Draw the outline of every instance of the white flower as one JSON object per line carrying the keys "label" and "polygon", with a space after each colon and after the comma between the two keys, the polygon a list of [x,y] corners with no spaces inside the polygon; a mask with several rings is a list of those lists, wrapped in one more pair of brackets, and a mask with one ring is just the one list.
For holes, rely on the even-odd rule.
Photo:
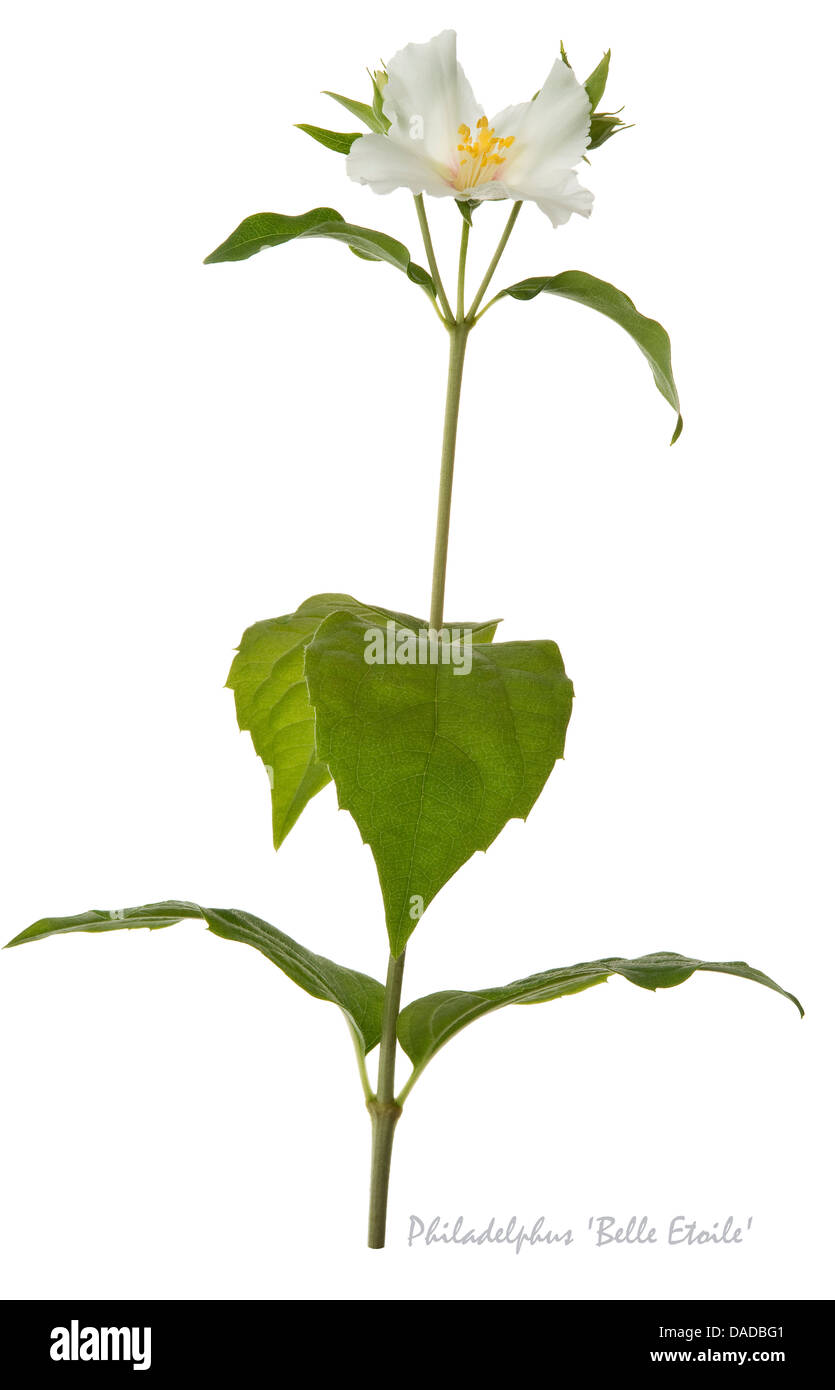
{"label": "white flower", "polygon": [[574,171],[589,141],[590,103],[584,88],[564,61],[557,59],[535,100],[504,109],[489,122],[477,102],[456,56],[456,33],[447,29],[427,43],[406,45],[389,63],[382,110],[392,125],[387,134],[366,134],[355,141],[347,158],[348,176],[382,194],[403,186],[416,193],[476,200],[514,199],[534,201],[557,227],[574,213],[589,216],[594,195],[580,185]]}

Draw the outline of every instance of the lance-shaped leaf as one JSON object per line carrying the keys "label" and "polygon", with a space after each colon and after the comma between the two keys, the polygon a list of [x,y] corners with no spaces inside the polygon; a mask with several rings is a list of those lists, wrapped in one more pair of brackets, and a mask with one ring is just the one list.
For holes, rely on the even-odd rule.
{"label": "lance-shaped leaf", "polygon": [[375,116],[382,126],[385,134],[390,127],[392,122],[385,116],[383,109],[384,98],[384,89],[388,82],[388,75],[384,68],[368,74],[371,79],[373,92],[372,99],[372,108]]}
{"label": "lance-shaped leaf", "polygon": [[[313,714],[304,677],[304,651],[322,620],[338,610],[355,614],[367,628],[393,622],[417,632],[422,625],[419,618],[361,603],[349,595],[337,593],[316,595],[302,603],[295,613],[256,623],[245,631],[226,684],[234,691],[239,728],[250,732],[255,750],[267,768],[271,787],[273,833],[275,848],[279,847],[310,799],[330,781],[330,772],[315,754]],[[456,625],[472,631],[472,642],[491,642],[498,624]]]}
{"label": "lance-shaped leaf", "polygon": [[303,123],[298,123],[296,127],[327,148],[340,154],[347,155],[355,141],[361,137],[362,132],[338,132],[316,126]]}
{"label": "lance-shaped leaf", "polygon": [[245,911],[202,907],[192,902],[171,900],[117,911],[92,910],[74,916],[46,918],[35,923],[7,944],[12,947],[60,934],[79,932],[102,932],[128,928],[160,929],[187,919],[203,919],[210,931],[219,937],[249,945],[258,950],[308,994],[339,1006],[366,1054],[379,1042],[381,1036],[384,989],[379,982],[361,973],[348,969],[312,952],[270,924]]}
{"label": "lance-shaped leaf", "polygon": [[[391,123],[383,113],[383,97],[380,82],[387,80],[385,73],[370,74],[373,95],[372,105],[347,98],[332,92],[325,93],[362,121],[372,132],[384,134],[388,131]],[[361,138],[362,132],[337,132],[300,122],[297,127],[326,147],[339,154],[347,154],[356,140]]]}
{"label": "lance-shaped leaf", "polygon": [[586,80],[584,86],[591,105],[591,112],[595,111],[604,93],[608,77],[611,55],[611,50],[607,50],[600,62]]}
{"label": "lance-shaped leaf", "polygon": [[[603,96],[608,78],[611,50],[607,50],[602,60],[586,80],[584,86],[590,102],[591,116],[587,153],[599,148],[618,132],[632,127],[621,120],[619,113],[598,113],[597,108]],[[565,65],[572,68],[562,41],[560,47],[562,60]],[[584,155],[584,162],[589,162]]]}
{"label": "lance-shaped leaf", "polygon": [[316,753],[335,779],[340,806],[349,810],[374,855],[380,880],[392,953],[400,955],[421,914],[444,884],[476,850],[486,850],[510,818],[528,816],[557,758],[562,757],[573,692],[555,643],[541,641],[472,646],[470,671],[450,660],[421,664],[405,655],[404,664],[368,664],[362,622],[349,614],[338,613],[324,620],[306,652],[305,673],[315,716]]}
{"label": "lance-shaped leaf", "polygon": [[444,991],[415,1000],[400,1012],[397,1028],[399,1041],[417,1070],[422,1070],[439,1049],[458,1031],[479,1017],[510,1004],[530,1004],[557,999],[605,982],[614,973],[647,990],[665,989],[681,984],[698,971],[723,973],[754,981],[779,993],[793,1002],[803,1016],[800,1002],[766,975],[743,962],[707,962],[668,952],[647,955],[633,960],[609,958],[551,970],[527,977],[502,987],[470,991]]}
{"label": "lance-shaped leaf", "polygon": [[385,262],[404,272],[410,280],[419,285],[433,300],[435,295],[434,283],[426,270],[412,261],[407,248],[397,240],[377,231],[347,223],[338,211],[324,206],[296,216],[264,212],[246,218],[224,242],[205,258],[204,264],[213,264],[246,259],[266,248],[280,246],[291,240],[314,238],[324,238],[343,242],[364,259]]}
{"label": "lance-shaped leaf", "polygon": [[531,277],[500,291],[492,302],[507,296],[522,301],[531,300],[541,293],[553,294],[587,306],[606,316],[626,330],[648,361],[658,390],[676,412],[678,420],[670,443],[675,443],[683,427],[678,394],[672,371],[670,338],[661,324],[640,314],[631,299],[611,284],[583,272],[572,270],[549,277]]}
{"label": "lance-shaped leaf", "polygon": [[370,105],[326,90],[324,94],[336,101],[365,124],[373,133],[386,134],[391,123],[383,116],[381,106],[379,113]]}
{"label": "lance-shaped leaf", "polygon": [[[604,53],[601,60],[583,84],[590,102],[591,113],[594,113],[604,94],[608,78],[611,56],[611,48]],[[563,63],[573,71],[572,65],[568,57],[563,41],[560,41],[560,54]],[[588,147],[593,148],[593,144]]]}

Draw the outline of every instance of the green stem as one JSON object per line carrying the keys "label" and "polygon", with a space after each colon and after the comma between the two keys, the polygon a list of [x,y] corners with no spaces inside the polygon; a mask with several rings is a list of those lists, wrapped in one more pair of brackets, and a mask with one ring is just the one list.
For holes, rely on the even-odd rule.
{"label": "green stem", "polygon": [[432,594],[429,624],[430,629],[437,631],[443,626],[443,615],[454,465],[461,389],[465,351],[470,325],[461,320],[450,328],[450,346],[438,502],[433,572]]}
{"label": "green stem", "polygon": [[[371,1249],[381,1249],[385,1243],[387,1201],[394,1132],[403,1107],[394,1092],[397,1040],[396,1030],[405,961],[405,948],[398,957],[390,956],[386,984],[380,1048],[377,1094],[366,1099],[372,1123],[372,1151],[368,1243]],[[469,226],[464,222],[458,268],[458,318],[449,320],[450,346],[430,612],[430,629],[442,628],[454,461],[465,348],[471,325],[464,318],[463,301]],[[437,288],[448,313],[449,306],[440,284],[422,199],[415,199],[424,234],[424,242]]]}
{"label": "green stem", "polygon": [[400,1004],[405,957],[405,947],[399,957],[390,956],[386,985],[380,1051],[377,1096],[368,1098],[367,1105],[372,1123],[372,1153],[368,1234],[368,1244],[371,1249],[382,1249],[385,1244],[387,1201],[394,1131],[402,1107],[394,1100],[394,1087],[397,1043],[396,1027]]}
{"label": "green stem", "polygon": [[517,201],[513,206],[504,230],[490,264],[467,314],[467,321],[473,324],[478,309],[488,288],[522,207],[522,201]]}
{"label": "green stem", "polygon": [[[501,291],[491,298],[483,308],[478,312],[473,320],[473,327],[477,324],[494,304],[502,297],[505,291]],[[435,308],[436,313],[443,323],[444,321],[436,305]]]}
{"label": "green stem", "polygon": [[470,226],[465,220],[462,225],[459,259],[457,309],[457,321],[461,322],[464,318],[464,304],[465,270]]}
{"label": "green stem", "polygon": [[453,323],[453,315],[441,278],[432,241],[422,194],[417,194],[414,199],[429,267],[438,295],[446,323]]}
{"label": "green stem", "polygon": [[396,1028],[405,962],[405,948],[398,957],[390,956],[387,976],[380,1048],[378,1083],[376,1099],[379,1104],[390,1104],[394,1099],[394,1087],[396,1056]]}

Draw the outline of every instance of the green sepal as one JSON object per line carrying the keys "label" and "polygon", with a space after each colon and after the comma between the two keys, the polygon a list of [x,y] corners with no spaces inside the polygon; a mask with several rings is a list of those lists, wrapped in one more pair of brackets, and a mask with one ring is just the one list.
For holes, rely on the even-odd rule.
{"label": "green sepal", "polygon": [[594,150],[599,148],[615,135],[627,129],[634,128],[633,124],[624,123],[617,113],[600,113],[592,116],[590,126],[590,140],[586,150]]}
{"label": "green sepal", "polygon": [[[618,113],[604,113],[596,114],[598,106],[604,94],[608,78],[611,55],[610,48],[583,84],[590,102],[591,112],[589,142],[586,148],[587,152],[597,149],[618,132],[632,127],[621,120]],[[560,45],[561,57],[566,66],[571,67],[564,45],[561,40]]]}
{"label": "green sepal", "polygon": [[604,55],[600,62],[586,80],[584,86],[591,105],[591,112],[595,111],[604,93],[607,81],[611,56],[611,48]]}
{"label": "green sepal", "polygon": [[374,114],[386,133],[390,127],[391,123],[384,113],[383,108],[384,97],[382,88],[388,81],[388,75],[383,67],[379,72],[369,73],[373,88],[372,107]]}
{"label": "green sepal", "polygon": [[470,199],[457,199],[456,197],[455,201],[459,211],[469,227],[473,226],[473,215],[475,211],[480,205],[480,200]]}

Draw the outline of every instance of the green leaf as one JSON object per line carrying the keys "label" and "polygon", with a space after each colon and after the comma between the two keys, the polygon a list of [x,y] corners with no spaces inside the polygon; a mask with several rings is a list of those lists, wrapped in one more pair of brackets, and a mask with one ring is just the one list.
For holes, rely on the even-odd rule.
{"label": "green leaf", "polygon": [[41,919],[16,937],[7,946],[16,946],[55,935],[76,932],[102,932],[128,928],[160,929],[187,919],[203,919],[211,932],[220,937],[249,945],[257,949],[295,983],[312,996],[339,1005],[366,1054],[378,1043],[381,1035],[384,988],[379,982],[363,974],[343,967],[324,957],[316,955],[268,923],[247,912],[233,909],[204,908],[188,901],[167,901],[113,912],[93,910],[74,916]]}
{"label": "green leaf", "polygon": [[347,155],[355,141],[361,137],[362,132],[337,132],[304,123],[298,123],[296,127],[310,136],[328,149],[343,155]]}
{"label": "green leaf", "polygon": [[448,879],[478,850],[486,850],[511,817],[527,818],[557,758],[562,757],[573,692],[555,643],[543,641],[474,646],[469,674],[451,664],[370,665],[365,661],[364,623],[346,612],[325,618],[306,651],[305,674],[315,714],[316,753],[335,779],[340,806],[349,810],[374,855],[381,884],[392,953],[399,956],[421,913]]}
{"label": "green leaf", "polygon": [[480,207],[480,201],[473,199],[456,199],[456,204],[460,213],[469,227],[473,226],[473,213]]}
{"label": "green leaf", "polygon": [[204,260],[205,265],[246,259],[267,247],[279,246],[291,240],[322,237],[343,242],[366,259],[386,262],[402,271],[434,299],[435,291],[433,281],[427,271],[411,260],[407,248],[397,240],[374,230],[346,223],[338,211],[324,207],[295,216],[272,213],[260,213],[246,218],[230,236]]}
{"label": "green leaf", "polygon": [[[605,113],[595,114],[606,87],[612,50],[608,50],[601,61],[587,79],[584,86],[591,105],[590,137],[587,152],[598,148],[615,134],[631,127],[623,122],[617,113]],[[571,68],[564,46],[561,40],[560,47],[562,61]]]}
{"label": "green leaf", "polygon": [[[419,618],[361,603],[347,594],[318,594],[302,603],[294,613],[256,623],[245,631],[226,683],[234,692],[239,727],[251,734],[255,750],[267,768],[271,786],[273,836],[277,850],[310,799],[331,780],[327,767],[317,759],[314,747],[314,721],[304,677],[304,651],[323,619],[338,610],[356,615],[365,629],[391,621],[418,631],[423,625]],[[473,628],[473,642],[492,642],[497,623],[457,625]]]}
{"label": "green leaf", "polygon": [[382,115],[382,111],[379,116],[372,107],[365,103],[354,100],[329,91],[323,93],[333,99],[368,126],[373,133],[386,134],[389,124]]}
{"label": "green leaf", "polygon": [[501,291],[494,300],[507,296],[526,302],[543,292],[566,298],[587,306],[611,319],[627,331],[648,361],[658,390],[677,413],[677,423],[670,443],[676,443],[683,427],[678,394],[672,372],[670,338],[661,324],[640,314],[631,299],[609,283],[580,271],[572,270],[549,277],[533,277],[519,282]]}
{"label": "green leaf", "polygon": [[591,112],[595,111],[604,93],[608,77],[611,54],[610,48],[587,79],[584,86],[591,104]]}
{"label": "green leaf", "polygon": [[506,986],[475,991],[444,991],[418,999],[406,1006],[399,1015],[397,1030],[399,1040],[416,1069],[421,1070],[442,1046],[457,1032],[475,1019],[509,1004],[530,1004],[549,1001],[579,992],[606,981],[613,974],[621,975],[634,984],[649,990],[673,987],[682,983],[697,971],[716,972],[752,980],[779,993],[793,1002],[803,1017],[803,1010],[798,1000],[761,972],[742,962],[707,962],[663,951],[634,959],[609,958],[546,971],[514,982]]}
{"label": "green leaf", "polygon": [[331,780],[327,768],[314,757],[313,716],[304,679],[304,649],[323,618],[343,605],[352,610],[358,605],[349,595],[318,595],[304,602],[295,613],[257,623],[245,630],[226,683],[234,692],[239,728],[250,733],[256,752],[265,764],[270,778],[274,845],[277,850],[310,799]]}
{"label": "green leaf", "polygon": [[592,116],[590,127],[590,140],[587,150],[593,150],[599,148],[604,144],[614,135],[622,131],[633,128],[630,124],[624,123],[616,113],[608,114],[600,113]]}
{"label": "green leaf", "polygon": [[388,81],[388,76],[384,68],[381,69],[373,73],[369,73],[372,83],[373,92],[372,101],[372,110],[386,133],[390,127],[391,123],[382,110],[384,101],[383,90]]}

